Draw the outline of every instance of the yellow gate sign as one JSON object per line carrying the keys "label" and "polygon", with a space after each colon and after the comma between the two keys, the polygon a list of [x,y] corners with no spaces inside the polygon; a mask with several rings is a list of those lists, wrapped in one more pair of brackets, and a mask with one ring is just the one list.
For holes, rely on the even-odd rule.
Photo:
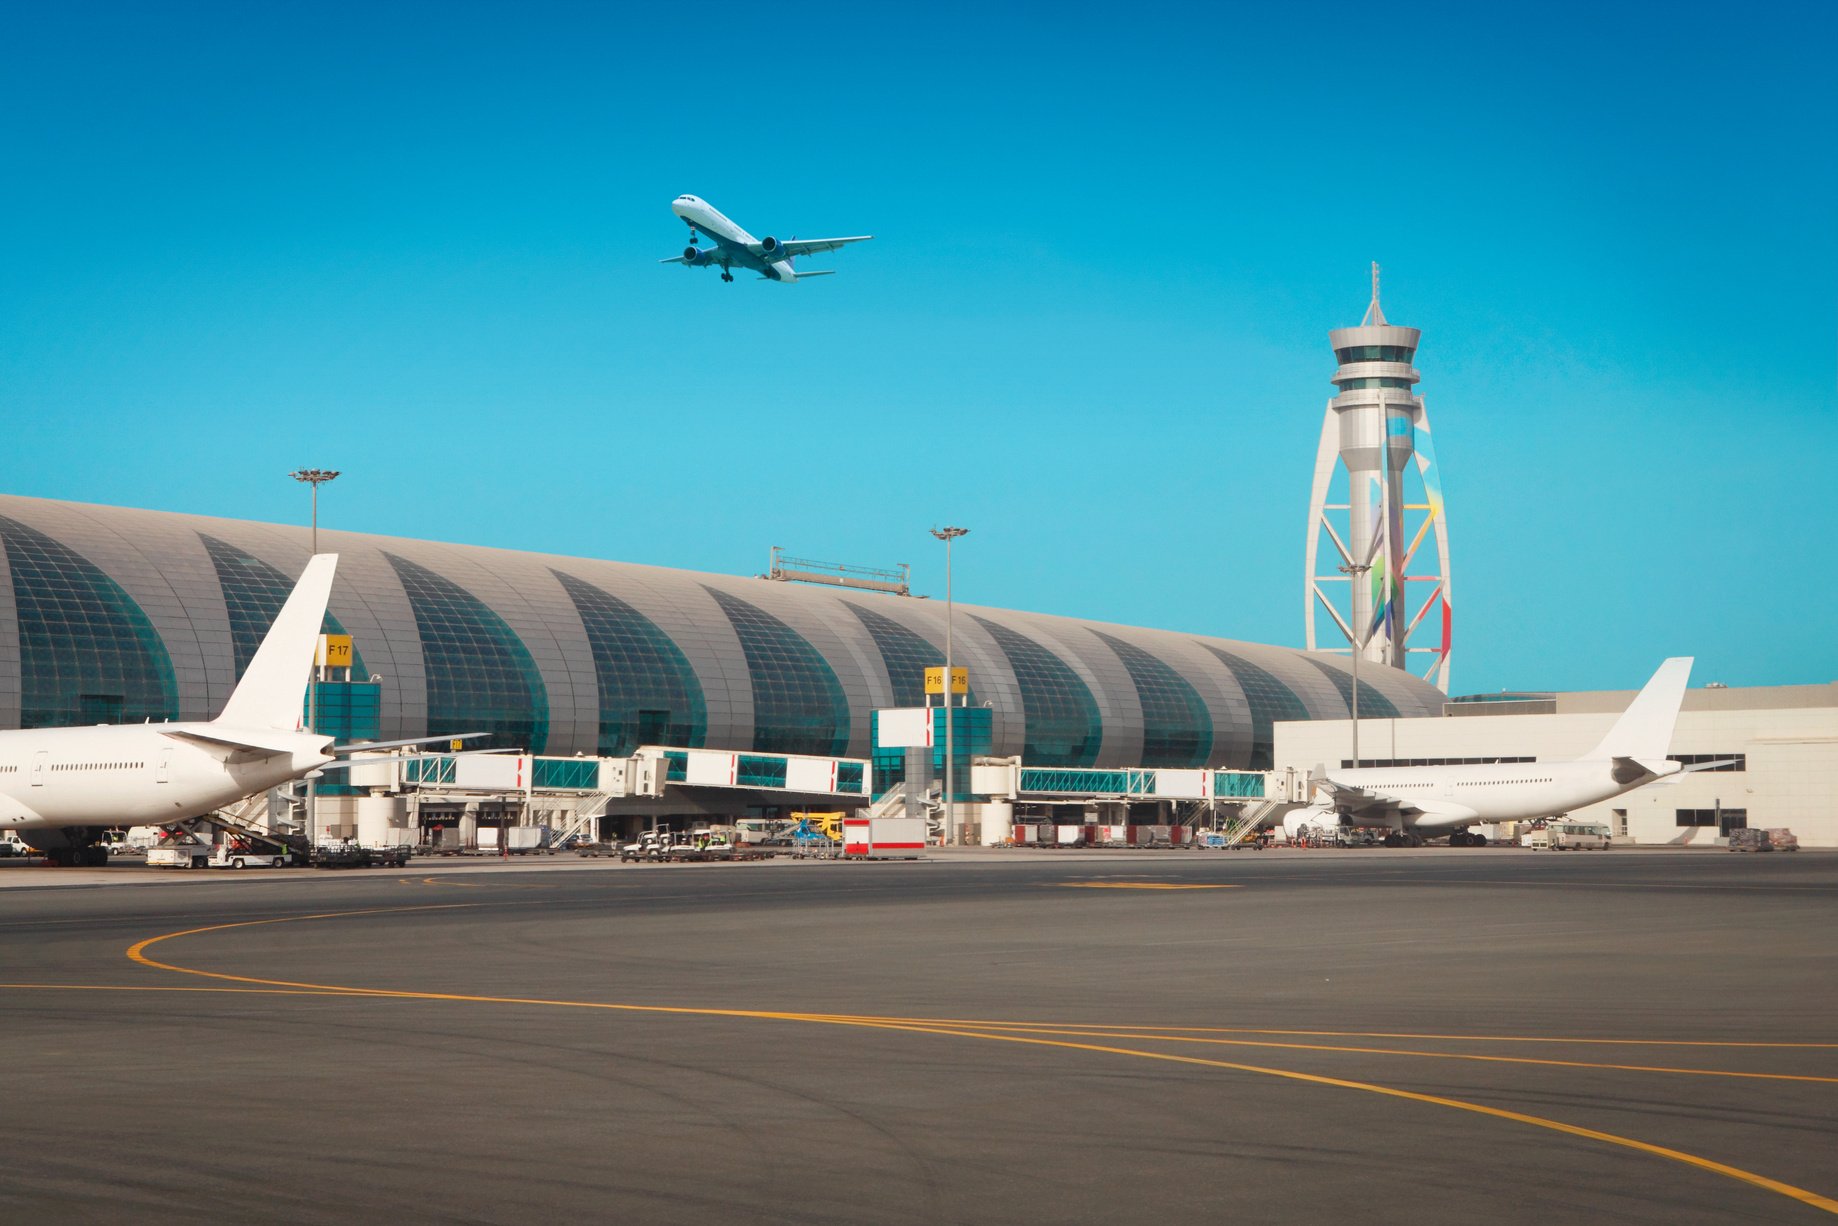
{"label": "yellow gate sign", "polygon": [[[927,695],[942,694],[944,690],[944,677],[945,669],[941,667],[928,667],[925,671],[925,691]],[[952,667],[952,687],[951,691],[953,695],[968,695],[968,678],[967,667]]]}
{"label": "yellow gate sign", "polygon": [[353,665],[353,640],[351,635],[321,635],[318,664],[325,667],[350,669]]}

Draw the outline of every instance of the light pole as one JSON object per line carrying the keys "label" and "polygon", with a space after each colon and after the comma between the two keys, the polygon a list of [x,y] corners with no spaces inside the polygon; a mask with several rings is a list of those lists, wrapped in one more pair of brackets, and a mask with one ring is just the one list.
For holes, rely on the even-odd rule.
{"label": "light pole", "polygon": [[[1351,616],[1349,638],[1352,648],[1351,716],[1353,769],[1359,769],[1360,763],[1359,744],[1359,679],[1358,664],[1363,653],[1364,637],[1358,622],[1358,599],[1350,599],[1349,608]],[[1349,576],[1350,584],[1358,585],[1372,568],[1369,562],[1358,564],[1351,563],[1338,567],[1339,571]]]}
{"label": "light pole", "polygon": [[946,626],[947,634],[944,683],[942,687],[945,706],[945,764],[944,793],[945,815],[944,839],[947,846],[957,842],[954,801],[954,744],[953,727],[954,685],[952,627],[952,580],[951,563],[952,541],[968,533],[968,529],[959,527],[948,527],[941,529],[932,529],[932,535],[946,544]]}
{"label": "light pole", "polygon": [[312,553],[317,555],[317,494],[320,485],[335,479],[340,475],[340,471],[305,468],[297,470],[290,474],[295,480],[310,484],[312,491]]}
{"label": "light pole", "polygon": [[[308,468],[303,468],[289,474],[296,480],[310,485],[312,492],[311,528],[312,532],[312,554],[317,556],[317,496],[320,485],[335,479],[340,475],[339,471]],[[316,778],[322,772],[314,771],[307,775],[305,803],[308,832],[308,851],[309,861],[316,850],[317,834],[316,809]],[[320,646],[316,639],[308,691],[307,732],[316,732],[316,707],[317,687],[320,677]]]}

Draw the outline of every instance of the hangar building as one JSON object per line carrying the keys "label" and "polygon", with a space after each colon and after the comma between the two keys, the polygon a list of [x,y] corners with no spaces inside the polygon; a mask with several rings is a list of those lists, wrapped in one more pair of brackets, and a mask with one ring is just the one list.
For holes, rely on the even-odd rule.
{"label": "hangar building", "polygon": [[[1670,756],[1690,764],[1720,763],[1671,781],[1660,781],[1574,812],[1573,817],[1607,826],[1614,840],[1647,845],[1715,846],[1734,828],[1789,828],[1805,847],[1838,847],[1838,812],[1831,799],[1838,791],[1838,683],[1732,688],[1714,684],[1687,690],[1675,729]],[[1429,765],[1452,761],[1545,760],[1572,758],[1589,752],[1635,695],[1630,691],[1488,695],[1448,701],[1442,718],[1365,719],[1362,674],[1361,763],[1368,766]],[[1342,720],[1277,726],[1275,765],[1305,775],[1319,764],[1350,766],[1350,726]]]}

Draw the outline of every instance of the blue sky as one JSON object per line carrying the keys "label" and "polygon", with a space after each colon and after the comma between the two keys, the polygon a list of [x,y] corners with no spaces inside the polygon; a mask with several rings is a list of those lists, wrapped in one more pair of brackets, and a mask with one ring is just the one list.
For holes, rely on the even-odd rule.
{"label": "blue sky", "polygon": [[[921,590],[943,590],[935,523],[966,524],[954,574],[962,600],[1299,645],[1308,482],[1333,363],[1326,330],[1359,322],[1371,259],[1384,264],[1387,315],[1425,331],[1419,361],[1448,494],[1457,605],[1454,689],[1634,687],[1667,654],[1697,654],[1697,682],[1800,683],[1838,678],[1838,569],[1816,553],[1834,527],[1831,469],[1838,456],[1838,89],[1828,65],[1838,7],[1814,3],[1705,6],[1056,5],[810,6],[407,5],[12,5],[0,19],[6,191],[0,194],[0,406],[10,431],[5,489],[21,494],[303,523],[300,465],[344,470],[322,499],[322,526],[751,574],[771,547],[860,564],[912,563]],[[668,201],[687,190],[759,233],[879,237],[819,263],[842,274],[791,288],[656,265],[684,244]]]}

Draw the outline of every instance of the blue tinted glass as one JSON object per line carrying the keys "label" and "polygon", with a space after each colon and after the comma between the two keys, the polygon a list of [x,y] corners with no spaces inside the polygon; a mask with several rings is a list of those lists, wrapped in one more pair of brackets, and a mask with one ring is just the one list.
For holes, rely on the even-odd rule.
{"label": "blue tinted glass", "polygon": [[655,623],[622,600],[586,582],[552,570],[568,594],[583,622],[592,651],[599,693],[599,754],[624,757],[639,745],[701,746],[705,741],[706,709],[702,688],[683,652]]}
{"label": "blue tinted glass", "polygon": [[1213,724],[1205,703],[1194,687],[1162,660],[1143,649],[1109,635],[1094,631],[1118,656],[1129,673],[1138,694],[1144,716],[1144,738],[1140,766],[1174,768],[1197,768],[1205,765],[1213,740]]}
{"label": "blue tinted glass", "polygon": [[[942,667],[945,663],[943,651],[909,628],[881,614],[850,602],[844,601],[875,641],[888,672],[895,707],[917,707],[925,705],[924,672],[929,667]],[[968,705],[976,706],[975,689],[973,684],[966,698]]]}
{"label": "blue tinted glass", "polygon": [[1234,676],[1246,696],[1252,719],[1252,746],[1250,758],[1243,769],[1256,770],[1273,770],[1273,722],[1278,721],[1306,720],[1312,717],[1303,701],[1272,674],[1239,656],[1203,642],[1199,644],[1220,660]]}
{"label": "blue tinted glass", "polygon": [[1026,728],[1023,762],[1039,766],[1089,766],[1095,762],[1102,736],[1101,720],[1094,698],[1082,679],[1057,655],[1026,636],[994,622],[972,615],[990,634],[1009,662],[1021,690]]}
{"label": "blue tinted glass", "polygon": [[[1361,718],[1395,718],[1399,714],[1394,704],[1374,686],[1368,683],[1360,685],[1359,696]],[[1350,715],[1352,702],[1352,685],[1350,669],[1342,669],[1331,663],[1312,657],[1304,657],[1333,683]]]}
{"label": "blue tinted glass", "polygon": [[752,748],[761,752],[833,756],[845,752],[850,738],[850,717],[847,699],[830,665],[812,645],[782,621],[747,602],[704,585],[731,622],[745,654],[753,691],[755,730]]}
{"label": "blue tinted glass", "polygon": [[[211,536],[200,534],[217,574],[225,599],[234,648],[236,676],[240,679],[296,582],[275,568]],[[354,642],[352,676],[355,681],[369,677],[358,646]],[[337,618],[327,611],[322,632],[342,635],[348,633]]]}
{"label": "blue tinted glass", "polygon": [[476,597],[449,580],[408,560],[384,553],[404,586],[416,619],[427,678],[428,736],[440,736],[484,730],[490,738],[469,742],[471,748],[522,748],[537,754],[545,748],[548,720],[547,690],[527,649],[504,620]]}
{"label": "blue tinted glass", "polygon": [[170,657],[146,615],[119,585],[94,564],[51,537],[8,518],[0,517],[0,538],[4,538],[16,605],[21,675],[21,728],[177,719],[177,689]]}

